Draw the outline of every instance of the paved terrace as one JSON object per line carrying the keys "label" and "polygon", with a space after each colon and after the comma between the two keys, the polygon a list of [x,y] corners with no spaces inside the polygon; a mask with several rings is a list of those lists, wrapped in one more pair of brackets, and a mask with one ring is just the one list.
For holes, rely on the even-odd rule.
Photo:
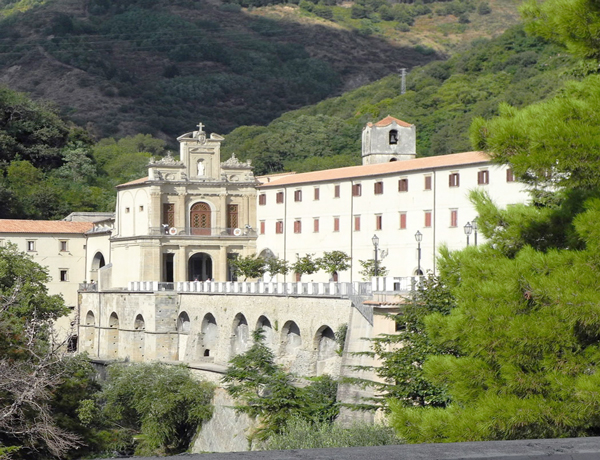
{"label": "paved terrace", "polygon": [[[187,454],[167,457],[171,460],[367,460],[374,459],[397,460],[585,460],[600,460],[600,437],[584,438],[478,442],[427,444],[329,449],[318,449],[275,451],[221,453],[211,454]],[[136,457],[136,460],[155,460],[159,457]]]}

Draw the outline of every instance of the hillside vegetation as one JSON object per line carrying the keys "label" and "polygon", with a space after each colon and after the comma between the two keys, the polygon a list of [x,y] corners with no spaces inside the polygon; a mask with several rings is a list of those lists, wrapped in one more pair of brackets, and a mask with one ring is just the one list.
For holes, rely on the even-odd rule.
{"label": "hillside vegetation", "polygon": [[96,137],[150,134],[170,141],[203,120],[210,131],[226,134],[237,126],[252,124],[265,125],[284,113],[343,93],[391,74],[426,63],[477,37],[497,34],[516,21],[516,8],[511,0],[458,0],[420,4],[393,5],[383,0],[337,4],[333,1],[318,4],[306,2],[262,6],[207,0],[2,0],[0,7],[0,82],[15,90],[29,92],[34,99],[55,100],[63,115],[89,130]]}
{"label": "hillside vegetation", "polygon": [[417,125],[417,156],[438,155],[470,150],[469,127],[473,118],[478,116],[488,118],[498,113],[498,107],[503,102],[520,107],[542,100],[556,93],[566,81],[580,78],[587,70],[559,47],[539,38],[527,36],[521,26],[515,26],[496,39],[478,41],[467,51],[455,55],[446,61],[434,62],[414,69],[407,77],[407,92],[401,95],[401,78],[393,75],[345,94],[299,110],[285,114],[267,126],[244,126],[233,131],[225,138],[224,151],[226,156],[234,152],[242,158],[253,160],[257,175],[287,170],[305,171],[360,164],[360,141],[362,127],[369,121],[375,121],[389,115]]}
{"label": "hillside vegetation", "polygon": [[[257,175],[285,170],[306,171],[360,163],[360,138],[363,125],[390,114],[417,125],[418,156],[443,154],[471,149],[468,132],[473,117],[492,117],[503,101],[519,107],[542,100],[558,92],[567,80],[578,80],[588,69],[556,46],[537,38],[528,37],[520,27],[514,27],[495,40],[476,42],[471,49],[442,62],[434,62],[414,69],[408,77],[406,94],[401,94],[401,79],[397,76],[389,76],[338,97],[283,115],[267,126],[241,126],[227,136],[223,148],[223,159],[235,151],[241,158],[253,160]],[[114,207],[115,185],[144,176],[149,158],[166,154],[166,142],[143,133],[119,139],[105,138],[94,144],[90,133],[61,119],[48,105],[35,103],[23,95],[5,89],[0,94],[0,141],[1,161],[0,192],[4,205],[0,211],[1,218],[58,219],[74,211],[112,211]]]}

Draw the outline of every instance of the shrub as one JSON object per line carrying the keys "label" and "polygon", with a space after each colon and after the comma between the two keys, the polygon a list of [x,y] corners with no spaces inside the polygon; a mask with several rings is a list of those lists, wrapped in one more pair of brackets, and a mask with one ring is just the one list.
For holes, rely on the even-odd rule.
{"label": "shrub", "polygon": [[489,3],[485,2],[481,2],[483,3],[480,3],[477,9],[478,14],[481,15],[486,15],[491,13],[492,11],[491,7],[490,7]]}
{"label": "shrub", "polygon": [[266,444],[267,449],[274,450],[352,447],[367,446],[390,445],[402,444],[402,442],[394,433],[393,429],[382,425],[363,423],[356,423],[347,428],[335,424],[325,423],[316,423],[300,419],[294,418],[287,422],[282,433],[272,436]]}

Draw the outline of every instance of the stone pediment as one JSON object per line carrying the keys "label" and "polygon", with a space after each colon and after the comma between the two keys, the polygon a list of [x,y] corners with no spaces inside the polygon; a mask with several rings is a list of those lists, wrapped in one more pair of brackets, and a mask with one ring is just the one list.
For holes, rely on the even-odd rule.
{"label": "stone pediment", "polygon": [[221,163],[221,167],[224,169],[250,169],[252,168],[251,164],[251,160],[248,160],[242,163],[236,156],[234,152],[231,157],[226,161]]}
{"label": "stone pediment", "polygon": [[183,167],[184,165],[181,161],[177,161],[172,157],[170,152],[169,152],[166,157],[161,158],[160,160],[155,161],[150,159],[149,166],[154,167],[162,167],[166,166],[177,167]]}

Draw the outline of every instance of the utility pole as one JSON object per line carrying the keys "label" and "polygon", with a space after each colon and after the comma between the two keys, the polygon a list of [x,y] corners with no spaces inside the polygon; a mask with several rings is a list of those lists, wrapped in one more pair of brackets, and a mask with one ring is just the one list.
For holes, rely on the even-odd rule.
{"label": "utility pole", "polygon": [[401,70],[400,68],[401,74],[401,94],[405,94],[406,92],[406,68],[402,68]]}

